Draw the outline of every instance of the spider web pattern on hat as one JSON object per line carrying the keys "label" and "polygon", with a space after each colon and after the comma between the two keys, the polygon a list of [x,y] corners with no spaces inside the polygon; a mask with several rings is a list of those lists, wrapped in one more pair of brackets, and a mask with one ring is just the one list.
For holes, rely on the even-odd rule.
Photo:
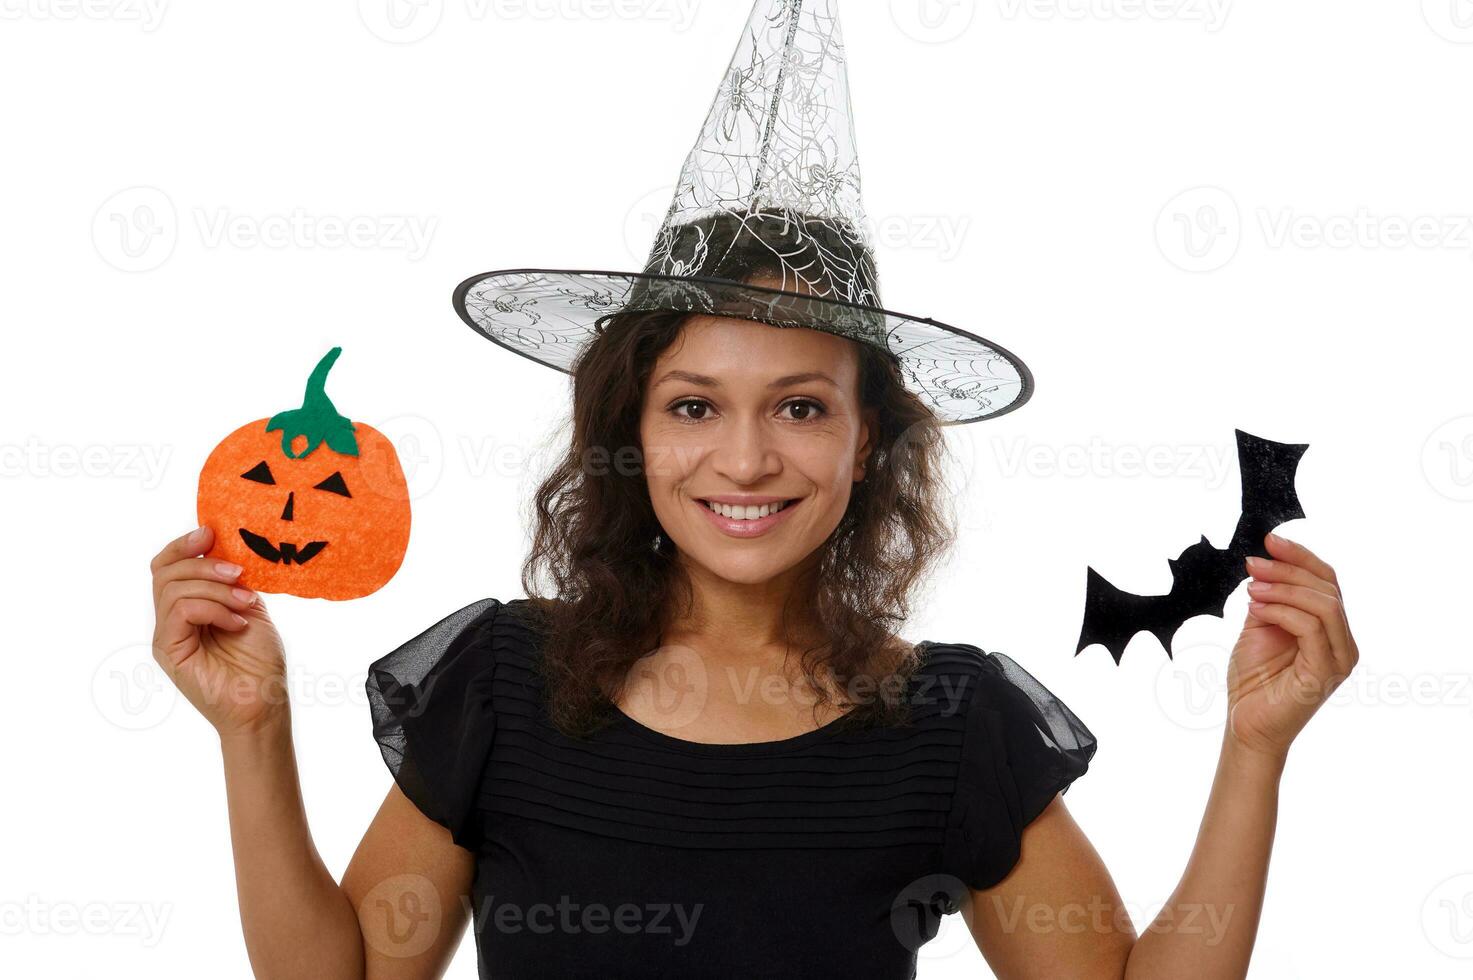
{"label": "spider web pattern on hat", "polygon": [[[1034,379],[1022,361],[1001,346],[948,325],[882,308],[870,231],[862,202],[860,172],[849,97],[845,53],[835,0],[757,0],[700,134],[684,163],[672,202],[641,274],[587,270],[518,269],[478,275],[462,283],[455,293],[456,309],[467,323],[490,340],[545,365],[572,372],[582,351],[603,325],[622,313],[661,310],[745,318],[777,326],[819,329],[882,348],[897,358],[908,387],[947,425],[975,421],[1017,409],[1031,397]],[[753,250],[781,288],[771,289],[742,283]]]}
{"label": "spider web pattern on hat", "polygon": [[675,229],[724,211],[750,221],[759,209],[772,208],[797,223],[818,218],[835,230],[839,247],[773,255],[781,264],[782,288],[872,306],[880,306],[868,223],[862,203],[860,171],[850,107],[843,40],[833,0],[785,0],[756,8],[718,91],[698,141],[686,159],[672,204],[657,236],[645,272],[679,276],[699,275],[711,262],[698,241],[683,248],[677,245]]}

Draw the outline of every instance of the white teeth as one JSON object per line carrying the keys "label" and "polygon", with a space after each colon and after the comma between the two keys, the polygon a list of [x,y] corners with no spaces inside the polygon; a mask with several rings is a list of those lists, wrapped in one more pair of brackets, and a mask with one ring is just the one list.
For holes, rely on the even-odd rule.
{"label": "white teeth", "polygon": [[785,501],[773,504],[740,506],[703,501],[710,509],[724,517],[737,520],[756,520],[767,516],[780,510],[785,506]]}

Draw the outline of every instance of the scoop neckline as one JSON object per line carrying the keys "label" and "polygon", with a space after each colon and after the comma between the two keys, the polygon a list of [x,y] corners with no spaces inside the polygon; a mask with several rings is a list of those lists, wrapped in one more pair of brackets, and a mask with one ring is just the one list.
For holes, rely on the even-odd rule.
{"label": "scoop neckline", "polygon": [[[748,742],[725,743],[703,742],[680,738],[654,729],[636,720],[609,700],[617,724],[639,737],[666,747],[691,754],[725,755],[762,754],[773,752],[782,752],[806,746],[829,736],[857,711],[854,707],[815,729],[782,739]],[[934,642],[924,640],[913,644],[921,659],[917,666],[917,673],[926,664],[928,649]]]}

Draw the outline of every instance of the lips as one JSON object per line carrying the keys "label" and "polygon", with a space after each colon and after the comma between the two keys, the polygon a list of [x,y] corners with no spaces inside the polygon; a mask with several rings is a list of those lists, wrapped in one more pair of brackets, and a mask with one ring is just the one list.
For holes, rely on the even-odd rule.
{"label": "lips", "polygon": [[283,542],[275,546],[266,539],[243,528],[239,528],[239,535],[248,548],[256,555],[271,563],[304,565],[323,550],[328,544],[324,541],[313,541],[299,548],[293,542]]}
{"label": "lips", "polygon": [[724,517],[714,511],[704,502],[695,498],[690,498],[692,505],[698,508],[705,517],[715,528],[728,536],[736,538],[754,538],[767,533],[787,519],[792,511],[800,507],[806,498],[797,498],[789,501],[779,510],[764,517],[753,520],[736,519]]}

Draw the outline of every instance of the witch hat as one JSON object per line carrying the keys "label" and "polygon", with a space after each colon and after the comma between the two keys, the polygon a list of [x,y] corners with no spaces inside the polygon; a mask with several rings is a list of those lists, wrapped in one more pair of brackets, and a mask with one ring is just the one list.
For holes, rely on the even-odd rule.
{"label": "witch hat", "polygon": [[[880,302],[873,248],[861,198],[860,174],[836,0],[757,0],[696,144],[686,159],[672,203],[642,272],[518,269],[481,274],[464,281],[453,294],[456,308],[464,322],[492,341],[539,363],[571,373],[585,344],[621,313],[672,311],[746,318],[777,326],[819,329],[876,346],[898,359],[906,385],[947,425],[978,421],[1018,409],[1033,395],[1033,376],[1022,360],[995,343],[935,320],[888,311]],[[781,289],[745,283],[757,271],[781,280]]]}

